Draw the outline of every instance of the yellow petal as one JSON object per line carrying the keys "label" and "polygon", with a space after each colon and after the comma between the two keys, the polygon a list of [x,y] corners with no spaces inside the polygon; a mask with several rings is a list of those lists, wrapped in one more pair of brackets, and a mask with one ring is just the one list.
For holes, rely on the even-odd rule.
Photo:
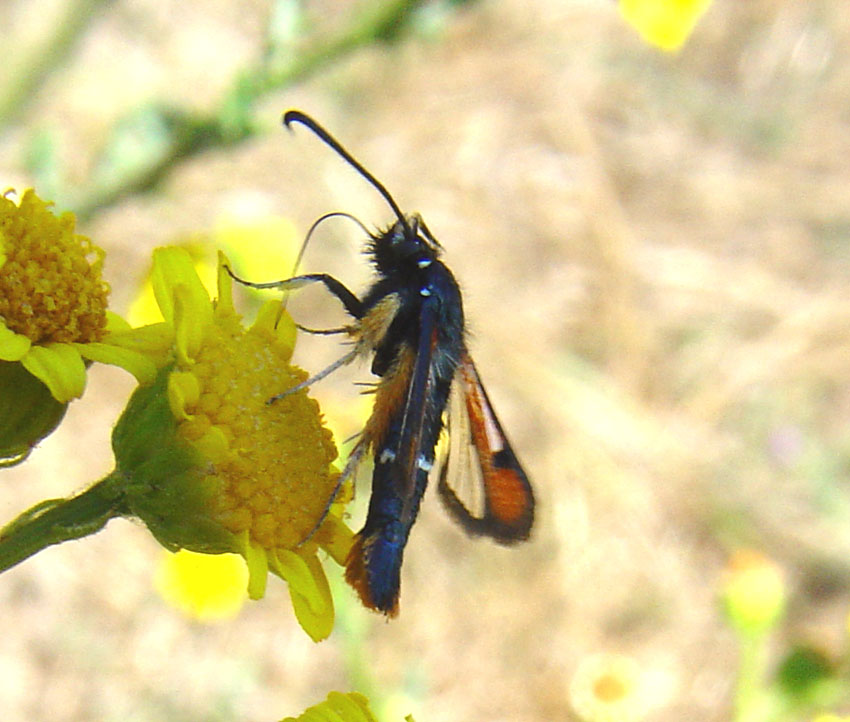
{"label": "yellow petal", "polygon": [[86,370],[81,355],[73,345],[57,343],[44,346],[36,346],[31,348],[29,353],[21,360],[22,365],[34,376],[43,382],[48,388],[55,399],[61,403],[67,403],[72,399],[81,396],[84,390],[86,381]]}
{"label": "yellow petal", "polygon": [[119,333],[131,331],[131,326],[127,321],[117,314],[111,311],[107,310],[105,312],[107,321],[106,328],[107,334],[112,333]]}
{"label": "yellow petal", "polygon": [[290,357],[295,347],[297,328],[294,321],[280,301],[270,300],[262,305],[251,328],[252,331],[271,334],[277,346]]}
{"label": "yellow petal", "polygon": [[330,589],[323,568],[314,554],[306,557],[288,550],[276,550],[270,558],[271,569],[287,581],[294,610],[299,623],[306,633],[316,642],[323,640],[329,635],[333,628],[334,616],[333,604]]}
{"label": "yellow petal", "polygon": [[235,311],[232,298],[232,291],[233,281],[226,269],[230,267],[230,263],[225,254],[220,251],[218,253],[217,282],[218,298],[216,304],[216,315],[235,315]]}
{"label": "yellow petal", "polygon": [[328,515],[314,536],[315,540],[340,566],[344,566],[354,538],[354,534],[340,518],[333,513]]}
{"label": "yellow petal", "polygon": [[92,361],[119,366],[132,374],[140,384],[149,384],[153,382],[157,372],[157,367],[153,360],[144,354],[124,348],[101,342],[94,342],[85,344],[73,344],[83,357]]}
{"label": "yellow petal", "polygon": [[118,331],[107,334],[103,342],[155,356],[167,353],[173,344],[173,329],[168,323],[160,322],[155,324],[134,328],[127,331]]}
{"label": "yellow petal", "polygon": [[[175,337],[175,343],[178,360],[183,364],[189,364],[195,359],[201,346],[205,332],[209,325],[203,320],[210,314],[204,313],[199,315],[194,305],[193,291],[188,287],[183,285],[179,285],[174,288],[173,301],[174,299],[173,318]],[[206,310],[211,313],[212,307],[208,302]]]}
{"label": "yellow petal", "polygon": [[7,361],[20,361],[27,353],[32,345],[30,339],[7,328],[0,318],[0,360]]}
{"label": "yellow petal", "polygon": [[205,326],[212,322],[212,308],[209,296],[194,268],[191,257],[185,249],[176,247],[157,248],[153,255],[153,268],[151,274],[151,281],[156,299],[164,318],[171,323],[175,323],[175,292],[178,287],[183,287],[181,302],[185,305],[183,312],[185,317]]}
{"label": "yellow petal", "polygon": [[247,531],[240,535],[240,541],[243,546],[241,550],[249,570],[248,591],[249,598],[253,600],[261,599],[264,595],[268,576],[268,559],[265,550],[261,547],[249,542]]}
{"label": "yellow petal", "polygon": [[200,385],[196,376],[189,372],[174,371],[169,375],[167,389],[169,405],[175,418],[185,420],[192,418],[186,411],[186,406],[196,404],[200,396]]}

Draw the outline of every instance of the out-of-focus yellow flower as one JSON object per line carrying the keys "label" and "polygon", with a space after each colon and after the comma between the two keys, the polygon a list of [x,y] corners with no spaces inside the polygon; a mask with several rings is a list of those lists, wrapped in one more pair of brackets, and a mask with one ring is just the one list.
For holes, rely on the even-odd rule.
{"label": "out-of-focus yellow flower", "polygon": [[[217,262],[215,256],[209,249],[221,249],[248,278],[268,276],[270,269],[278,269],[282,279],[293,267],[298,249],[297,228],[289,218],[273,215],[252,213],[245,217],[226,214],[217,219],[212,230],[208,232],[196,232],[179,240],[176,245],[185,248],[192,258],[194,269],[206,287],[211,289],[217,282]],[[129,322],[135,326],[154,323],[163,320],[153,292],[152,284],[149,277],[131,305],[127,315]]]}
{"label": "out-of-focus yellow flower", "polygon": [[602,653],[586,657],[578,666],[569,686],[569,699],[574,710],[579,717],[587,722],[635,722],[645,717],[652,707],[660,701],[654,697],[663,696],[664,692],[642,671],[636,660],[626,655]]}
{"label": "out-of-focus yellow flower", "polygon": [[242,557],[234,554],[201,554],[182,549],[175,553],[164,552],[155,579],[155,586],[164,598],[187,615],[202,622],[212,622],[230,619],[237,615],[247,597],[248,571]]}
{"label": "out-of-focus yellow flower", "polygon": [[772,561],[759,552],[751,549],[742,549],[733,553],[724,572],[721,590],[721,597],[727,617],[732,625],[738,632],[750,636],[760,636],[774,627],[784,613],[786,598],[785,584],[781,569]]}
{"label": "out-of-focus yellow flower", "polygon": [[[331,692],[325,701],[309,708],[303,713],[297,717],[286,717],[280,722],[377,722],[376,718],[370,709],[368,700],[364,695],[354,692],[349,693]],[[404,719],[408,722],[415,722],[412,716],[409,715]]]}
{"label": "out-of-focus yellow flower", "polygon": [[711,0],[620,0],[619,6],[622,17],[635,28],[647,42],[666,51],[675,51],[680,49],[690,35],[699,20],[711,4]]}
{"label": "out-of-focus yellow flower", "polygon": [[268,274],[270,269],[280,269],[281,273],[288,274],[293,268],[301,240],[298,229],[291,219],[280,216],[265,214],[231,214],[224,214],[216,220],[211,239],[215,247],[222,248],[246,277],[255,278]]}

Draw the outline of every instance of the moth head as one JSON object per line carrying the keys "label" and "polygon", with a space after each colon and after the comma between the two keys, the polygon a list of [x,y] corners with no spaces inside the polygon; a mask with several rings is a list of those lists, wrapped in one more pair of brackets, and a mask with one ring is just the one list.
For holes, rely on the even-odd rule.
{"label": "moth head", "polygon": [[421,217],[416,213],[398,220],[384,232],[373,236],[369,249],[379,272],[386,275],[402,271],[424,270],[441,256],[442,247],[428,229]]}

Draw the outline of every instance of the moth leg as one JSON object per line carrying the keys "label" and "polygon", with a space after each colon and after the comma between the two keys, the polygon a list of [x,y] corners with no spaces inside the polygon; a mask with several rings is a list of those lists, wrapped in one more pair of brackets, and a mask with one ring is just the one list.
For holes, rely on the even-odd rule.
{"label": "moth leg", "polygon": [[363,315],[362,302],[342,283],[332,276],[324,273],[307,274],[277,281],[262,283],[251,282],[237,276],[226,264],[225,269],[231,278],[242,285],[257,289],[275,289],[285,292],[293,291],[313,283],[323,283],[329,292],[339,300],[351,316],[359,320]]}
{"label": "moth leg", "polygon": [[350,454],[345,467],[338,477],[319,520],[309,532],[297,545],[299,547],[309,541],[315,534],[324,522],[344,483],[348,480],[353,477],[368,448],[368,444],[361,440],[354,448]]}
{"label": "moth leg", "polygon": [[356,346],[351,350],[334,362],[311,377],[291,388],[268,399],[267,404],[272,404],[288,396],[308,387],[329,375],[329,374],[352,361],[361,353],[361,349]]}
{"label": "moth leg", "polygon": [[300,330],[304,332],[316,335],[330,335],[346,333],[348,334],[352,333],[350,327],[346,326],[328,329],[315,329],[304,326],[302,324],[296,323],[296,327]]}

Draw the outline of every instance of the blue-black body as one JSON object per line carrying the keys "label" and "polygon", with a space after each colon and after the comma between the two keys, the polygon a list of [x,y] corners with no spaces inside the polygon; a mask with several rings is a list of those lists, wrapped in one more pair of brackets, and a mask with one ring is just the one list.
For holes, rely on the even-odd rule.
{"label": "blue-black body", "polygon": [[[455,493],[448,478],[448,454],[440,472],[439,491],[450,514],[471,534],[484,535],[508,545],[528,538],[533,521],[534,497],[527,478],[507,440],[465,346],[465,324],[460,290],[450,270],[440,260],[441,247],[418,215],[404,215],[387,190],[321,126],[300,111],[286,112],[283,124],[299,123],[307,127],[358,171],[385,199],[398,218],[388,229],[371,235],[366,249],[376,270],[376,279],[361,300],[338,280],[324,273],[307,274],[272,283],[258,284],[236,279],[253,287],[292,290],[319,281],[338,298],[353,319],[352,325],[319,333],[347,333],[355,347],[338,361],[281,396],[314,383],[338,367],[360,357],[372,355],[371,370],[378,378],[373,409],[336,487],[352,476],[362,458],[370,452],[375,460],[367,519],[354,541],[346,562],[346,580],[355,588],[365,606],[391,616],[397,615],[402,557],[433,467],[450,395],[456,391],[462,401],[468,429],[461,442],[467,446],[459,458],[476,459],[484,508],[475,509]],[[327,213],[314,226],[326,218],[344,213]]]}
{"label": "blue-black body", "polygon": [[435,460],[435,449],[443,427],[443,417],[460,358],[464,353],[464,320],[460,290],[450,270],[437,258],[438,251],[418,218],[409,219],[412,237],[399,222],[385,233],[374,236],[368,248],[379,277],[363,298],[363,318],[382,313],[381,302],[394,298],[392,319],[375,347],[371,371],[382,379],[377,391],[375,423],[368,423],[360,442],[369,446],[375,459],[368,516],[348,559],[346,578],[357,589],[366,605],[392,615],[397,608],[403,553]]}

